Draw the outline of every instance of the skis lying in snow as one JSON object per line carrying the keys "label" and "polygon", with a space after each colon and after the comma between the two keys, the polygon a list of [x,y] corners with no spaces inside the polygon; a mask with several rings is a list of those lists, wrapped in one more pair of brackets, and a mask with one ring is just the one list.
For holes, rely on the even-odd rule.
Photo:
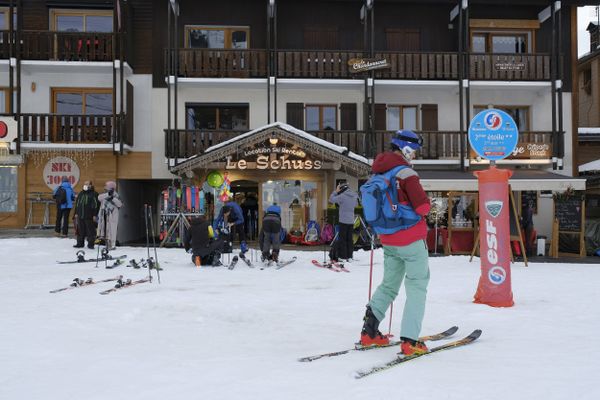
{"label": "skis lying in snow", "polygon": [[101,295],[105,295],[119,290],[147,282],[151,282],[153,278],[149,277],[147,277],[142,279],[134,281],[130,279],[125,280],[121,279],[118,280],[116,285],[113,288],[100,292]]}
{"label": "skis lying in snow", "polygon": [[[335,352],[327,353],[311,356],[300,358],[299,361],[304,362],[308,362],[316,360],[327,357],[332,357],[341,355],[346,354],[353,351],[364,351],[383,348],[395,346],[399,346],[401,341],[393,341],[386,345],[380,346],[375,346],[365,347],[360,345],[360,343],[356,343],[354,348],[349,349]],[[431,335],[425,336],[419,338],[420,341],[436,341],[441,340],[447,338],[451,336],[458,330],[458,326],[454,326],[443,332]]]}
{"label": "skis lying in snow", "polygon": [[81,250],[76,253],[77,259],[78,260],[72,261],[57,261],[58,264],[84,263],[89,262],[97,262],[114,260],[123,259],[127,257],[126,255],[118,256],[114,257],[108,254],[100,258],[86,259],[85,256],[85,252]]}
{"label": "skis lying in snow", "polygon": [[360,379],[366,376],[389,369],[395,366],[418,358],[432,353],[464,346],[473,342],[479,338],[482,332],[481,330],[477,329],[465,338],[432,348],[428,352],[421,354],[416,354],[408,356],[401,356],[396,359],[380,365],[375,366],[367,370],[357,371],[355,375],[355,379]]}
{"label": "skis lying in snow", "polygon": [[70,286],[50,291],[50,293],[56,293],[85,286],[87,286],[105,282],[117,281],[123,278],[121,274],[119,276],[112,278],[102,280],[98,281],[94,281],[93,278],[88,278],[87,280],[83,280],[78,278],[73,279],[73,283]]}
{"label": "skis lying in snow", "polygon": [[316,260],[312,260],[313,265],[317,267],[331,270],[337,272],[350,272],[349,270],[344,267],[344,265],[338,262],[332,262],[322,263]]}
{"label": "skis lying in snow", "polygon": [[234,256],[231,261],[228,267],[229,270],[233,270],[235,267],[238,261],[238,256]]}
{"label": "skis lying in snow", "polygon": [[280,261],[276,263],[276,269],[278,270],[288,265],[289,265],[297,260],[297,258],[295,255],[292,259],[285,261]]}

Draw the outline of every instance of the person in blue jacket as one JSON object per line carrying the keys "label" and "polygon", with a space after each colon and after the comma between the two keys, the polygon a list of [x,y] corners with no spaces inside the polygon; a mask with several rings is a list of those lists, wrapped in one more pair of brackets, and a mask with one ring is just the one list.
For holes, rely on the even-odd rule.
{"label": "person in blue jacket", "polygon": [[222,207],[217,218],[213,224],[213,228],[219,237],[225,237],[227,242],[233,242],[237,233],[239,237],[242,256],[248,251],[248,247],[246,241],[244,226],[244,218],[242,210],[240,206],[230,198]]}
{"label": "person in blue jacket", "polygon": [[55,230],[57,236],[68,237],[69,215],[73,206],[73,202],[75,199],[75,194],[67,176],[63,176],[61,184],[54,189],[53,194],[53,198],[55,199],[57,207]]}

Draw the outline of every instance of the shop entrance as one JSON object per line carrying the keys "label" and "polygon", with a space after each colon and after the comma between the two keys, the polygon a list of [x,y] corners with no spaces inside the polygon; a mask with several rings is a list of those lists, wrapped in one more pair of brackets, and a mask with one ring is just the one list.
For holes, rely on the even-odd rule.
{"label": "shop entrance", "polygon": [[241,206],[244,217],[244,227],[247,239],[249,240],[258,240],[259,225],[258,198],[259,186],[258,182],[247,180],[237,180],[231,182],[231,190],[234,200]]}
{"label": "shop entrance", "polygon": [[262,209],[265,210],[272,204],[276,204],[280,206],[282,211],[282,227],[288,232],[301,233],[305,233],[306,224],[311,220],[318,221],[318,206],[319,202],[318,193],[318,183],[315,181],[299,180],[290,179],[288,180],[269,180],[262,183]]}

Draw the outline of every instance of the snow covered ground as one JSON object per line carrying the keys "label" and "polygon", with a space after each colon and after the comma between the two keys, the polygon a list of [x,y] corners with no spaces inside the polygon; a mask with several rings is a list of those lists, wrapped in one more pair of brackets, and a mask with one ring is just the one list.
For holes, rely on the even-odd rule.
{"label": "snow covered ground", "polygon": [[[311,266],[310,258],[322,259],[323,252],[296,252],[300,260],[282,269],[250,269],[240,262],[234,270],[193,267],[183,250],[159,249],[162,283],[143,284],[101,297],[98,292],[113,285],[106,283],[53,294],[48,291],[68,285],[74,277],[101,279],[121,274],[134,279],[144,277],[148,270],[94,268],[94,263],[57,265],[54,261],[74,259],[73,240],[40,238],[0,240],[4,253],[0,261],[0,399],[262,399],[599,399],[600,391],[597,381],[600,370],[600,341],[593,337],[600,331],[600,265],[538,264],[512,266],[515,307],[498,309],[472,303],[479,276],[479,262],[469,263],[467,257],[430,258],[431,280],[423,334],[434,333],[458,324],[456,339],[479,327],[484,331],[479,341],[466,347],[434,354],[356,381],[353,372],[394,358],[398,349],[390,348],[349,354],[305,364],[297,361],[299,357],[349,348],[358,338],[368,293],[369,253],[359,252],[350,273],[336,273]],[[404,291],[396,301],[391,332],[398,335]],[[138,259],[146,256],[146,249],[123,247],[114,252]],[[379,283],[382,273],[382,254],[376,251],[374,282]],[[291,252],[283,252],[283,260],[292,256]],[[384,320],[382,330],[387,331],[388,319]]]}

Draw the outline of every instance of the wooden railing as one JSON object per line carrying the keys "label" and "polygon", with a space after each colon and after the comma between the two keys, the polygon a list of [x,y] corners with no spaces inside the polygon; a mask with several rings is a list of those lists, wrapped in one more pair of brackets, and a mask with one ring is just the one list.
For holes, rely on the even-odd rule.
{"label": "wooden railing", "polygon": [[21,114],[21,131],[20,140],[25,143],[108,143],[119,142],[121,139],[126,140],[129,136],[124,131],[124,119],[118,116],[114,120],[112,115],[73,115],[51,114]]}
{"label": "wooden railing", "polygon": [[[178,77],[221,77],[266,78],[269,60],[273,60],[272,73],[281,78],[349,79],[362,78],[364,74],[353,74],[348,64],[349,59],[362,58],[363,51],[301,50],[278,50],[270,53],[263,49],[179,49]],[[457,80],[459,76],[460,58],[458,52],[388,52],[382,51],[375,54],[375,59],[387,61],[389,67],[375,71],[375,78],[382,79],[423,80]],[[550,80],[550,54],[476,54],[468,54],[470,72],[469,77],[473,80],[526,80],[537,81]],[[171,57],[165,52],[165,71],[169,61],[174,62],[175,51],[171,49]]]}
{"label": "wooden railing", "polygon": [[[243,133],[234,131],[196,130],[165,130],[165,155],[169,158],[187,158],[204,152],[209,147],[235,137]],[[420,132],[424,140],[423,148],[416,156],[421,159],[452,159],[460,157],[460,132],[438,131],[440,132]],[[308,131],[313,135],[334,144],[347,147],[351,151],[360,155],[366,155],[369,145],[367,141],[368,137],[364,131]],[[393,131],[376,131],[374,141],[376,153],[388,150]]]}
{"label": "wooden railing", "polygon": [[475,80],[506,80],[511,81],[516,80],[537,81],[550,80],[550,55],[546,54],[469,54],[470,79]]}
{"label": "wooden railing", "polygon": [[[36,31],[24,30],[21,34],[20,58],[27,60],[47,60],[70,61],[113,61],[113,47],[115,47],[115,56],[119,56],[117,44],[113,44],[113,33]],[[0,58],[8,58],[10,44],[13,43],[13,56],[16,56],[17,49],[14,45],[15,40],[10,40],[8,31],[0,31]],[[121,34],[116,34],[117,39]],[[13,38],[17,35],[13,32]]]}
{"label": "wooden railing", "polygon": [[[178,76],[183,77],[232,77],[243,78],[266,77],[267,73],[267,53],[265,50],[221,49],[186,49],[179,49],[179,57]],[[171,49],[171,56],[167,50],[165,60],[165,71],[170,60],[173,61],[175,56],[175,51]]]}

